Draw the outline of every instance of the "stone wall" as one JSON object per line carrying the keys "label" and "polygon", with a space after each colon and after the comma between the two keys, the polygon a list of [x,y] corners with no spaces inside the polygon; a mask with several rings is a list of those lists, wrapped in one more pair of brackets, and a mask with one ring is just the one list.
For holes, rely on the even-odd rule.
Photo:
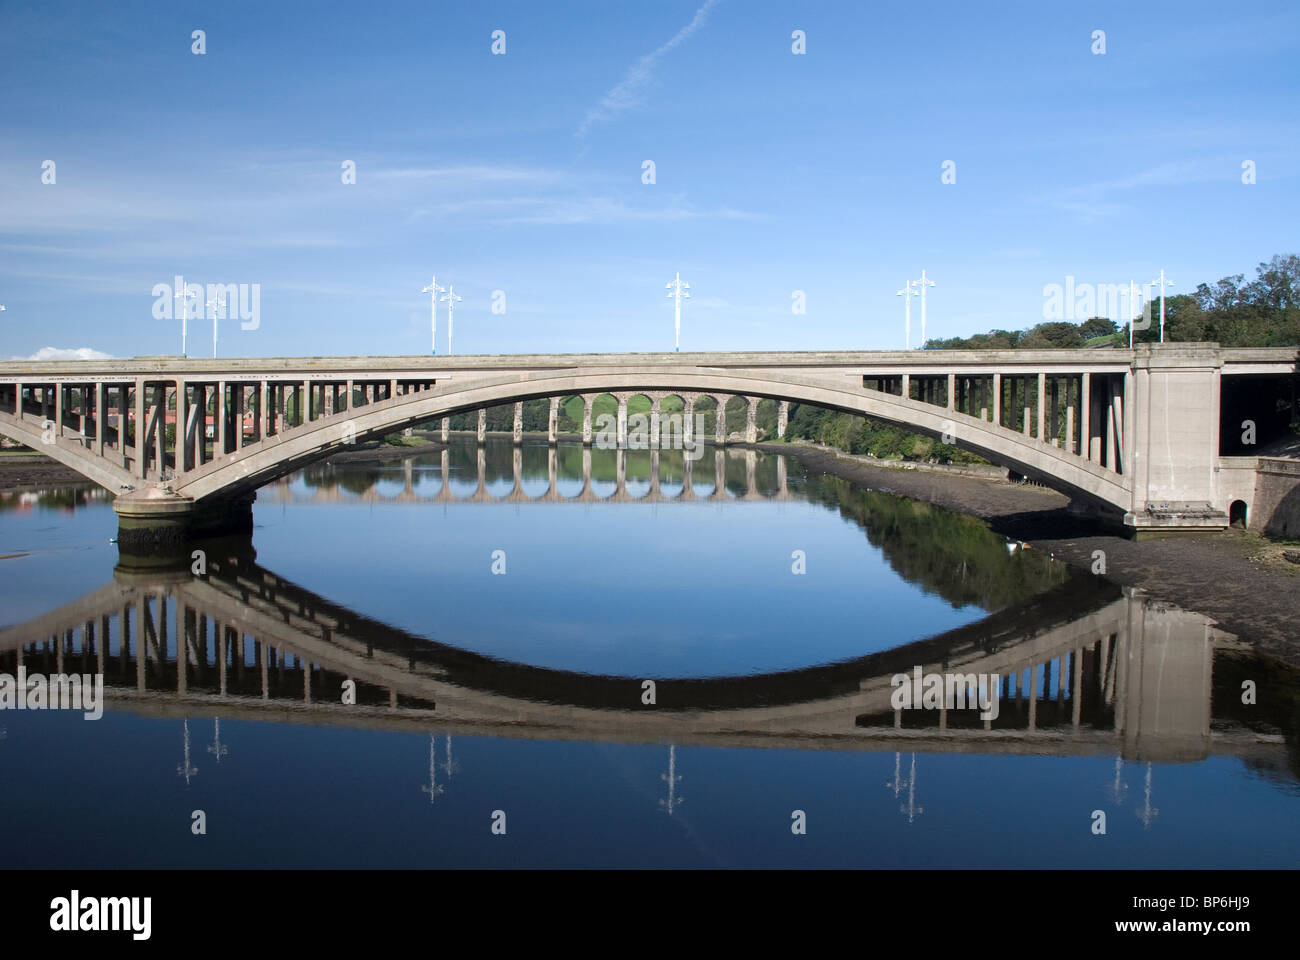
{"label": "stone wall", "polygon": [[1269,536],[1290,539],[1300,539],[1300,460],[1273,458],[1260,458],[1257,474],[1252,517],[1248,517],[1248,526]]}

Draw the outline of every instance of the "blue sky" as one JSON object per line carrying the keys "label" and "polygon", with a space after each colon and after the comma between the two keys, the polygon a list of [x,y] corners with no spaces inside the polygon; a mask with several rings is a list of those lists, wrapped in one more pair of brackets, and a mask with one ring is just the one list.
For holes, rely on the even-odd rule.
{"label": "blue sky", "polygon": [[[694,295],[683,311],[682,350],[902,347],[902,284],[927,270],[929,335],[943,337],[1042,322],[1045,284],[1148,282],[1164,266],[1179,293],[1299,247],[1296,226],[1300,195],[1300,7],[1293,3],[815,3],[673,0],[645,3],[69,3],[0,3],[0,356],[28,356],[43,347],[85,348],[119,356],[180,352],[179,321],[155,320],[153,288],[181,273],[189,282],[260,283],[260,327],[222,326],[221,355],[428,354],[430,273],[464,297],[455,314],[455,353],[671,351],[674,321],[664,285],[679,269]],[[190,356],[210,355],[210,322],[191,321]],[[793,30],[806,31],[806,55],[791,53]],[[192,54],[192,30],[206,31],[206,54]],[[446,305],[439,305],[439,353],[446,351]],[[1105,30],[1106,54],[1092,54],[1092,31]],[[341,183],[343,161],[356,162],[356,184]],[[506,31],[505,55],[490,52],[496,29]],[[55,160],[56,183],[41,183],[44,160]],[[656,183],[642,183],[642,161],[654,160]],[[942,163],[956,163],[956,183],[941,183]],[[1241,183],[1245,160],[1255,162],[1257,183]],[[793,291],[805,292],[806,314],[792,313]],[[505,291],[505,314],[491,312],[494,290]]]}

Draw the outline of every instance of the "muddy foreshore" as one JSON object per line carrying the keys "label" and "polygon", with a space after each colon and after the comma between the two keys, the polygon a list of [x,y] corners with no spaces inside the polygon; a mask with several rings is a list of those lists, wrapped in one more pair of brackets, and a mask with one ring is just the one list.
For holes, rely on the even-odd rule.
{"label": "muddy foreshore", "polygon": [[1281,546],[1252,533],[1235,529],[1219,533],[1135,541],[1068,512],[1068,498],[1047,488],[1007,481],[878,466],[825,449],[805,445],[759,443],[756,448],[796,458],[810,472],[830,474],[871,489],[923,500],[984,519],[996,533],[1021,541],[1088,571],[1093,567],[1093,551],[1104,551],[1107,579],[1122,586],[1140,588],[1153,597],[1208,616],[1224,630],[1254,644],[1258,650],[1300,666],[1300,567],[1283,559]]}

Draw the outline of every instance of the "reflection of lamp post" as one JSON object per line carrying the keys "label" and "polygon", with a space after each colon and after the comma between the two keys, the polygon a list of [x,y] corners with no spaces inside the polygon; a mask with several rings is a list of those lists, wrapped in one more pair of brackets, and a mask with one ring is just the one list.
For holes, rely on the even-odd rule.
{"label": "reflection of lamp post", "polygon": [[908,813],[908,818],[909,824],[914,822],[916,816],[924,812],[924,808],[916,805],[915,798],[916,764],[914,752],[911,756],[911,767],[908,779],[908,803],[906,807],[900,807],[900,811]]}
{"label": "reflection of lamp post", "polygon": [[901,779],[901,753],[895,751],[895,761],[894,776],[892,781],[887,781],[886,786],[893,788],[895,799],[898,799],[903,782]]}
{"label": "reflection of lamp post", "polygon": [[1113,801],[1116,805],[1121,805],[1128,789],[1122,778],[1123,764],[1122,756],[1117,755],[1115,759],[1115,775],[1113,783],[1110,788]]}
{"label": "reflection of lamp post", "polygon": [[451,749],[451,735],[447,734],[445,740],[446,759],[442,767],[449,780],[453,773],[458,767],[458,763],[453,761]]}
{"label": "reflection of lamp post", "polygon": [[1158,809],[1151,806],[1152,781],[1152,765],[1148,761],[1145,777],[1144,806],[1137,812],[1137,816],[1142,820],[1145,829],[1149,830],[1151,823],[1159,813]]}
{"label": "reflection of lamp post", "polygon": [[189,733],[188,728],[188,718],[183,718],[184,744],[184,760],[182,765],[178,766],[178,774],[184,777],[188,787],[191,777],[197,774],[197,768],[192,765],[190,754],[191,750]]}
{"label": "reflection of lamp post", "polygon": [[211,746],[207,747],[207,751],[214,754],[218,765],[221,757],[228,754],[228,746],[221,743],[220,739],[219,716],[214,719],[214,742]]}
{"label": "reflection of lamp post", "polygon": [[420,786],[421,791],[429,794],[430,798],[430,804],[432,805],[437,795],[443,793],[443,787],[436,784],[436,764],[435,753],[436,739],[432,733],[430,737],[429,760],[429,784]]}
{"label": "reflection of lamp post", "polygon": [[684,798],[676,797],[676,783],[682,779],[675,771],[675,745],[670,744],[669,767],[667,774],[661,774],[661,779],[666,780],[668,784],[668,795],[666,799],[662,798],[657,802],[664,808],[670,817],[673,813],[675,806],[684,802]]}
{"label": "reflection of lamp post", "polygon": [[894,776],[892,781],[887,781],[886,786],[893,788],[895,799],[899,797],[903,785],[907,785],[908,795],[908,801],[906,805],[900,805],[900,812],[908,814],[908,822],[912,823],[918,815],[924,812],[924,808],[917,805],[915,795],[916,764],[915,753],[911,754],[910,773],[905,779],[901,775],[901,754],[896,751]]}

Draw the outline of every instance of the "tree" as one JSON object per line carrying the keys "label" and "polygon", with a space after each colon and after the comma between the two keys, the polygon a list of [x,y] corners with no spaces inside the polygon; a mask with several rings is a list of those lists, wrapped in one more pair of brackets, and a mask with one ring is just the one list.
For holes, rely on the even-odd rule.
{"label": "tree", "polygon": [[1060,321],[1039,324],[1020,337],[1018,346],[1023,349],[1042,349],[1082,347],[1086,339],[1081,335],[1079,327],[1072,323]]}
{"label": "tree", "polygon": [[1086,341],[1099,337],[1112,335],[1118,332],[1118,326],[1113,320],[1103,317],[1092,317],[1080,324],[1079,329],[1080,336]]}

